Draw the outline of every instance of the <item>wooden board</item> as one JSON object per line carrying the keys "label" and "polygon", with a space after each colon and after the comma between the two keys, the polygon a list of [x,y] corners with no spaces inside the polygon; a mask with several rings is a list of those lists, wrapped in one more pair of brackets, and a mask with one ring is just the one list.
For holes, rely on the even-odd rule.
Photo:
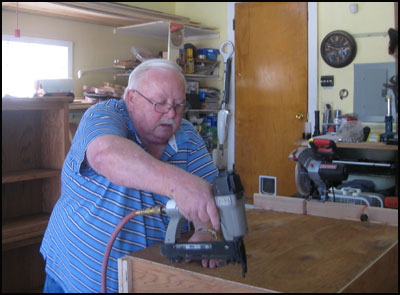
{"label": "wooden board", "polygon": [[268,292],[272,291],[287,292],[338,292],[348,290],[362,290],[386,292],[397,292],[398,260],[398,228],[379,224],[368,223],[262,210],[247,210],[249,231],[245,239],[248,264],[248,272],[245,278],[241,278],[241,265],[229,265],[215,269],[203,269],[199,262],[171,264],[160,253],[159,244],[118,259],[120,291],[139,292]]}
{"label": "wooden board", "polygon": [[385,208],[373,207],[369,207],[365,208],[361,205],[327,202],[323,202],[316,200],[306,200],[302,198],[295,198],[262,194],[254,194],[254,207],[281,212],[301,214],[314,216],[327,217],[337,219],[360,221],[360,217],[363,212],[368,215],[368,221],[372,223],[379,223],[394,226],[398,226],[398,210]]}

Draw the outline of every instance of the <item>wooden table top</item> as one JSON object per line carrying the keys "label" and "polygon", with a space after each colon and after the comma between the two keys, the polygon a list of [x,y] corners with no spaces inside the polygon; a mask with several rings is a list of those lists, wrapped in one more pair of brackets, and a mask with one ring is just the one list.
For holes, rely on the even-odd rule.
{"label": "wooden table top", "polygon": [[[212,279],[221,279],[235,284],[248,286],[256,291],[303,292],[337,292],[343,288],[370,264],[386,251],[398,243],[398,228],[385,225],[333,219],[329,218],[260,210],[247,210],[247,216],[249,232],[244,240],[247,254],[248,271],[246,277],[242,278],[241,265],[229,265],[213,269],[203,268],[199,262],[195,262],[176,264],[169,263],[166,258],[161,256],[159,244],[126,256],[131,259],[157,266],[161,269],[179,270],[183,272],[201,276],[203,280]],[[157,280],[153,278],[149,284],[157,290],[157,281],[164,281],[163,272],[153,274],[161,277]],[[165,284],[158,289],[168,291],[181,291],[179,285],[170,290]],[[142,276],[142,280],[148,279]]]}

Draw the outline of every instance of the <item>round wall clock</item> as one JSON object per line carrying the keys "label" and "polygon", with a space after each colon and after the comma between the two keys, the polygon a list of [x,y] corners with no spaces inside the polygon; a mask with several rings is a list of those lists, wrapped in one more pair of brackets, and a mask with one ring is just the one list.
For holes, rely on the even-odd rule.
{"label": "round wall clock", "polygon": [[181,46],[181,45],[183,41],[183,34],[181,29],[177,30],[176,30],[172,32],[171,33],[171,41],[173,45],[178,47]]}
{"label": "round wall clock", "polygon": [[344,31],[338,30],[327,34],[321,43],[321,54],[324,61],[329,65],[333,67],[338,68],[344,67],[350,64],[354,59],[356,55],[357,49],[356,43],[354,38],[348,33]]}

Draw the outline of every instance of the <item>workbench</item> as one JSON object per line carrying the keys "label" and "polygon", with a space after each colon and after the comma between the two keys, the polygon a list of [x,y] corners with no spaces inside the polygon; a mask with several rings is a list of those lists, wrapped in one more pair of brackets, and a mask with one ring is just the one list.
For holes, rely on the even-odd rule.
{"label": "workbench", "polygon": [[[249,232],[244,239],[247,255],[248,271],[245,278],[242,277],[241,265],[228,265],[214,269],[203,268],[199,262],[175,264],[169,263],[166,258],[161,256],[159,244],[128,255],[118,260],[119,280],[119,292],[246,292],[379,292],[398,292],[398,242],[397,209],[368,208],[369,222],[359,222],[359,214],[364,206],[332,203],[309,203],[305,200],[286,197],[256,195],[254,204],[257,208],[246,211]],[[332,215],[340,211],[340,219],[321,217],[327,212]],[[272,211],[276,209],[283,212]]]}

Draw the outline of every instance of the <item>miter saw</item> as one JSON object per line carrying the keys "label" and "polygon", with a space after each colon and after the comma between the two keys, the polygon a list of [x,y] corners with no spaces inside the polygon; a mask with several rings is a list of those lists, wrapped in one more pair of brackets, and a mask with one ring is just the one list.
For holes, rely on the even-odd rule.
{"label": "miter saw", "polygon": [[310,144],[311,148],[305,147],[301,147],[295,150],[290,154],[289,159],[297,162],[295,170],[295,180],[297,188],[300,194],[307,197],[324,201],[328,200],[329,196],[329,188],[339,184],[348,177],[348,170],[344,164],[331,163],[337,157],[335,141],[324,139],[310,139]]}
{"label": "miter saw", "polygon": [[170,218],[167,230],[164,244],[161,245],[161,253],[174,263],[181,262],[185,260],[198,260],[209,259],[221,260],[233,264],[240,263],[242,266],[242,272],[243,278],[247,270],[247,262],[245,248],[243,238],[248,231],[245,209],[245,197],[243,187],[238,174],[232,172],[221,172],[213,185],[213,191],[215,202],[219,212],[221,223],[221,229],[223,236],[223,240],[218,240],[211,242],[177,242],[181,232],[181,224],[184,220],[183,216],[180,212],[174,200],[168,201],[165,207],[165,211]]}
{"label": "miter saw", "polygon": [[[360,189],[345,185],[340,183],[347,179],[349,173],[346,164],[338,163],[337,149],[334,141],[327,139],[313,138],[309,140],[310,148],[306,147],[301,147],[295,150],[290,154],[289,159],[297,162],[295,170],[295,180],[297,188],[300,194],[308,199],[315,199],[323,201],[329,201],[380,207],[384,208],[384,196],[378,193],[368,192],[363,191]],[[334,188],[340,184],[340,188]]]}

